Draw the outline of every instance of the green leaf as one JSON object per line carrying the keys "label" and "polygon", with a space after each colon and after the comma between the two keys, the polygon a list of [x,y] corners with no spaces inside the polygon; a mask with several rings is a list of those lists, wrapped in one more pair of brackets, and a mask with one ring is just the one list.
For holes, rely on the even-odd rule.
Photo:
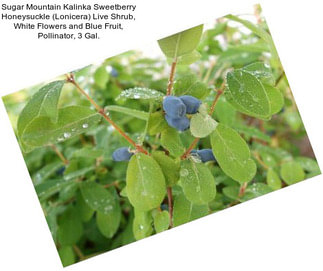
{"label": "green leaf", "polygon": [[230,64],[232,66],[240,66],[257,60],[260,56],[259,49],[257,46],[253,46],[252,44],[248,44],[244,45],[241,45],[230,47],[225,51],[221,53],[218,59],[217,63],[221,65],[226,65]]}
{"label": "green leaf", "polygon": [[300,156],[295,158],[295,162],[299,163],[305,171],[313,173],[320,174],[321,172],[318,163],[314,159],[307,157],[302,157]]}
{"label": "green leaf", "polygon": [[270,47],[271,52],[274,58],[277,59],[278,59],[278,54],[277,52],[273,41],[271,35],[262,28],[259,26],[254,24],[249,21],[241,19],[238,17],[230,14],[225,16],[228,19],[238,22],[242,24],[254,33],[265,41]]}
{"label": "green leaf", "polygon": [[237,70],[227,73],[227,83],[228,87],[225,93],[227,100],[239,111],[248,115],[260,118],[269,118],[271,111],[269,98],[262,84],[256,77],[249,73],[242,70]]}
{"label": "green leaf", "polygon": [[243,70],[250,73],[256,77],[263,83],[269,85],[274,85],[275,83],[275,79],[271,70],[270,66],[262,62],[255,62],[253,63],[243,67],[242,70]]}
{"label": "green leaf", "polygon": [[97,211],[96,216],[96,221],[98,228],[100,231],[105,237],[110,238],[114,236],[114,235],[117,231],[118,230],[121,218],[121,210],[119,204],[115,205],[119,207],[115,208],[108,212],[103,213],[99,211]]}
{"label": "green leaf", "polygon": [[174,129],[169,127],[161,132],[161,145],[170,152],[170,154],[176,157],[177,157],[184,153],[185,150],[179,135],[177,131]]}
{"label": "green leaf", "polygon": [[201,100],[205,98],[210,92],[210,88],[203,82],[199,81],[199,80],[196,75],[192,74],[186,74],[176,79],[173,89],[174,93],[176,96],[189,95],[197,98]]}
{"label": "green leaf", "polygon": [[[48,84],[44,86],[37,92],[36,92],[28,102],[20,114],[17,122],[17,126],[18,136],[21,137],[23,136],[25,130],[31,122],[33,120],[38,117],[43,116],[48,117],[53,123],[57,122],[58,116],[57,106],[61,91],[65,82],[64,79],[60,81],[55,81]],[[24,146],[24,142],[22,142],[22,146],[25,151],[29,151],[28,146]]]}
{"label": "green leaf", "polygon": [[163,173],[166,181],[166,186],[170,187],[174,185],[178,182],[179,178],[180,164],[179,162],[166,155],[164,152],[160,151],[156,151],[151,154],[154,159],[159,165],[162,170]]}
{"label": "green leaf", "polygon": [[95,71],[95,72],[93,76],[95,82],[98,86],[99,88],[104,89],[106,88],[106,85],[109,80],[110,75],[109,74],[106,69],[106,67],[102,66]]}
{"label": "green leaf", "polygon": [[201,163],[197,163],[190,159],[181,162],[180,176],[180,180],[183,191],[187,199],[195,204],[201,205],[202,204],[206,204],[212,200],[213,200],[216,194],[216,191],[214,178],[209,169],[205,164]]}
{"label": "green leaf", "polygon": [[161,100],[164,95],[163,93],[156,90],[151,89],[142,87],[136,87],[128,89],[127,89],[121,92],[121,94],[116,98],[117,100],[122,98],[129,99],[133,99],[138,100],[136,99],[147,100]]}
{"label": "green leaf", "polygon": [[253,138],[257,138],[262,140],[266,142],[270,142],[271,140],[270,136],[262,132],[257,128],[253,126],[249,126],[242,124],[237,124],[232,127],[238,132],[244,134],[244,136]]}
{"label": "green leaf", "polygon": [[152,219],[151,212],[146,212],[139,210],[135,208],[135,215],[133,223],[133,233],[136,240],[138,240],[142,239],[151,235],[153,231],[152,224]]}
{"label": "green leaf", "polygon": [[62,161],[56,161],[46,165],[36,172],[33,176],[33,181],[34,185],[37,185],[43,182],[56,172],[59,168],[60,169],[63,165]]}
{"label": "green leaf", "polygon": [[277,190],[281,188],[282,186],[281,180],[280,179],[277,173],[271,168],[269,168],[267,172],[266,183],[267,181],[268,186],[274,190]]}
{"label": "green leaf", "polygon": [[25,143],[33,147],[41,147],[46,145],[53,144],[64,141],[74,136],[78,135],[87,131],[101,120],[101,115],[95,112],[87,107],[77,106],[71,106],[59,109],[58,115],[58,119],[57,123],[51,122],[49,118],[43,116],[35,118],[28,126],[25,130],[22,138]]}
{"label": "green leaf", "polygon": [[265,85],[264,83],[263,87],[264,86],[266,92],[269,99],[271,110],[271,115],[275,114],[279,112],[280,112],[284,105],[284,98],[281,92],[276,88],[269,85]]}
{"label": "green leaf", "polygon": [[103,150],[94,149],[91,147],[84,147],[80,149],[73,152],[72,157],[77,158],[83,157],[87,158],[91,159],[89,158],[95,159],[101,156],[103,156]]}
{"label": "green leaf", "polygon": [[90,207],[85,201],[83,198],[82,194],[79,191],[76,196],[76,208],[78,209],[79,213],[80,216],[82,221],[85,222],[89,221],[92,217],[95,211],[95,210]]}
{"label": "green leaf", "polygon": [[217,123],[212,117],[207,114],[195,113],[192,117],[190,121],[190,130],[193,136],[195,137],[202,138],[207,136],[212,133],[215,129],[217,125]]}
{"label": "green leaf", "polygon": [[71,206],[62,214],[63,215],[59,218],[58,227],[59,225],[58,232],[58,237],[59,243],[63,246],[69,246],[73,245],[79,241],[83,233],[83,226],[81,220],[75,207]]}
{"label": "green leaf", "polygon": [[120,212],[120,208],[118,200],[110,191],[106,189],[101,185],[93,181],[87,181],[82,183],[81,184],[80,188],[83,197],[85,201],[91,208],[104,214],[109,214],[115,212],[117,213]]}
{"label": "green leaf", "polygon": [[169,227],[170,222],[169,215],[168,211],[164,211],[160,212],[161,211],[156,211],[153,215],[154,227],[157,233],[167,230]]}
{"label": "green leaf", "polygon": [[255,142],[253,142],[253,148],[261,152],[259,153],[262,154],[262,152],[265,152],[269,154],[273,157],[278,161],[282,160],[288,160],[292,159],[292,155],[284,149],[271,147]]}
{"label": "green leaf", "polygon": [[40,201],[42,201],[50,197],[58,192],[62,189],[66,187],[74,184],[74,180],[72,181],[67,181],[63,179],[55,179],[53,180],[48,180],[35,186],[35,189]]}
{"label": "green leaf", "polygon": [[[195,62],[201,58],[201,54],[197,51],[195,50],[191,52],[181,56],[177,58],[177,65],[189,65]],[[172,58],[168,58],[168,62],[170,65],[173,61],[173,59]]]}
{"label": "green leaf", "polygon": [[149,113],[142,111],[137,110],[128,108],[127,107],[123,107],[115,105],[109,105],[111,106],[106,106],[105,109],[109,111],[112,111],[125,114],[139,119],[147,121],[149,117]]}
{"label": "green leaf", "polygon": [[[94,170],[95,168],[95,166],[91,166],[89,167],[85,167],[78,170],[71,169],[73,168],[67,167],[67,168],[64,173],[64,177],[63,177],[65,181],[67,181],[72,180],[85,175],[87,173]],[[72,164],[73,163],[69,164],[72,165]]]}
{"label": "green leaf", "polygon": [[163,173],[160,167],[156,161],[151,157],[147,155],[141,153],[137,153],[131,157],[129,164],[128,164],[126,180],[127,184],[127,195],[129,200],[134,207],[142,211],[147,211],[159,207],[164,198],[166,189],[165,180]]}
{"label": "green leaf", "polygon": [[265,164],[269,167],[275,168],[277,165],[278,164],[276,158],[272,155],[268,153],[265,151],[259,151],[259,152],[261,159],[264,163]]}
{"label": "green leaf", "polygon": [[166,128],[168,127],[167,123],[165,120],[164,114],[161,112],[155,112],[151,114],[150,115],[148,122],[148,131],[150,135],[155,135],[161,132]]}
{"label": "green leaf", "polygon": [[158,39],[158,43],[165,56],[174,59],[194,51],[198,44],[200,40],[202,33],[203,29],[203,25],[199,25],[197,26],[178,33],[159,40]]}
{"label": "green leaf", "polygon": [[250,158],[250,151],[248,146],[239,134],[234,130],[222,124],[218,124],[217,128],[215,130],[211,135],[211,143],[213,152],[222,170],[230,177],[240,183],[248,182],[255,176],[256,172],[256,165],[254,161]]}
{"label": "green leaf", "polygon": [[52,122],[56,122],[58,117],[57,106],[61,91],[65,81],[61,80],[62,81],[55,81],[48,84],[44,86],[37,92],[36,92],[28,102],[20,114],[17,125],[18,133],[20,135],[22,135],[25,129],[32,120],[37,117],[42,116],[47,116]]}
{"label": "green leaf", "polygon": [[299,182],[305,179],[305,173],[301,165],[298,163],[294,161],[290,161],[282,164],[281,167],[280,174],[283,180],[289,185]]}
{"label": "green leaf", "polygon": [[239,194],[240,188],[237,186],[227,186],[222,189],[223,194],[227,197],[232,200],[239,200]]}
{"label": "green leaf", "polygon": [[76,257],[74,253],[73,248],[70,246],[63,246],[59,248],[58,251],[61,261],[64,267],[72,264],[76,262]]}
{"label": "green leaf", "polygon": [[236,118],[236,111],[234,107],[229,103],[226,100],[224,95],[221,95],[215,107],[213,117],[215,116],[215,119],[222,123],[230,126],[235,122]]}
{"label": "green leaf", "polygon": [[173,222],[174,226],[178,226],[180,225],[191,221],[202,217],[208,214],[208,205],[204,204],[205,205],[197,205],[186,199],[183,193],[180,193],[180,194],[176,196],[174,201],[173,218]]}
{"label": "green leaf", "polygon": [[241,197],[241,201],[246,201],[260,196],[264,195],[273,191],[268,185],[261,183],[253,183],[252,185],[248,186],[242,198]]}

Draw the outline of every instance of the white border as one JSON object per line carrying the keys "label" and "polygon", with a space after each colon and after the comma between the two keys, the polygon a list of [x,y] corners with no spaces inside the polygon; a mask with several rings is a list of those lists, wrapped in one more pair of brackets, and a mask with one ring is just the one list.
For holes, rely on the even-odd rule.
{"label": "white border", "polygon": [[[321,175],[306,181],[209,216],[171,230],[71,266],[64,270],[170,270],[323,270],[322,247],[323,242],[322,197],[323,187]],[[56,42],[42,43],[11,31],[1,22],[1,50],[0,54],[1,96],[42,81],[76,68],[89,64],[129,49],[138,48],[143,44],[201,22],[212,20],[229,12],[238,13],[249,10],[254,2],[250,1],[172,1],[142,1],[135,1],[140,8],[135,26],[124,33],[117,33],[95,43],[80,43],[71,51],[71,43],[58,46]],[[0,197],[1,219],[0,228],[1,270],[62,270],[61,264],[13,132],[2,102],[0,108],[0,139],[1,191]],[[323,161],[322,140],[323,136],[322,121],[322,46],[321,31],[322,19],[319,1],[262,1],[262,6],[298,106],[317,157],[319,161]]]}

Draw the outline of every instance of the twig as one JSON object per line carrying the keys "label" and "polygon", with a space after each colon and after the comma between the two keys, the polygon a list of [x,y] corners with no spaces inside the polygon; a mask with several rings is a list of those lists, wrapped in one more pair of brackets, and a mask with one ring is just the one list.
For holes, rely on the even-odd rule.
{"label": "twig", "polygon": [[64,164],[64,165],[68,165],[69,163],[69,162],[60,151],[56,146],[57,145],[51,144],[50,146],[62,161]]}
{"label": "twig", "polygon": [[134,141],[113,121],[112,120],[104,111],[104,109],[97,104],[79,85],[74,79],[73,73],[69,75],[67,75],[67,82],[69,82],[73,84],[81,94],[85,96],[94,107],[95,107],[99,114],[101,114],[105,120],[111,124],[119,133],[121,135],[132,145],[140,152],[147,154],[149,153],[141,146]]}
{"label": "twig", "polygon": [[[223,82],[220,89],[218,90],[215,98],[210,109],[209,114],[211,117],[213,113],[216,105],[219,99],[223,92],[224,86],[225,88],[225,83]],[[181,157],[182,160],[187,158],[187,157],[197,144],[199,142],[200,138],[196,137],[185,152],[183,154]]]}
{"label": "twig", "polygon": [[259,153],[257,152],[253,152],[253,154],[258,163],[265,169],[268,170],[269,168],[262,160],[260,157]]}
{"label": "twig", "polygon": [[244,182],[241,186],[239,191],[238,198],[242,197],[244,194],[248,184],[247,182]]}
{"label": "twig", "polygon": [[168,203],[169,214],[170,222],[170,228],[174,227],[173,226],[173,204],[172,189],[171,187],[167,187]]}
{"label": "twig", "polygon": [[181,157],[182,160],[186,158],[187,158],[187,157],[194,148],[198,142],[199,142],[200,138],[196,137],[190,145],[189,147],[184,153]]}
{"label": "twig", "polygon": [[167,88],[166,96],[167,94],[167,96],[171,95],[174,82],[174,78],[176,69],[177,59],[175,58],[173,62],[172,62],[170,74],[168,83]]}
{"label": "twig", "polygon": [[217,90],[217,93],[215,98],[211,106],[209,114],[211,117],[214,111],[215,107],[215,106],[217,103],[220,97],[223,93],[225,86],[225,82],[223,82],[220,88],[220,89]]}
{"label": "twig", "polygon": [[85,259],[85,257],[81,250],[80,249],[77,245],[73,245],[73,248],[75,252],[81,261]]}

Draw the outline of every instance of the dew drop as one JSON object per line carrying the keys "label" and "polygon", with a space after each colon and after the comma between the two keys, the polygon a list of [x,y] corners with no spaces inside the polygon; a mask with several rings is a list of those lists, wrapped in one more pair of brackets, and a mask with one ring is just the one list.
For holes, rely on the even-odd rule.
{"label": "dew drop", "polygon": [[188,176],[189,173],[187,169],[181,169],[180,171],[180,175],[183,177]]}
{"label": "dew drop", "polygon": [[85,123],[81,126],[85,129],[88,128],[88,124],[86,123]]}
{"label": "dew drop", "polygon": [[70,138],[71,136],[71,134],[67,132],[64,133],[64,138]]}
{"label": "dew drop", "polygon": [[140,97],[140,95],[136,94],[132,97],[134,97],[134,99],[139,99]]}
{"label": "dew drop", "polygon": [[144,226],[143,225],[139,225],[139,229],[142,230],[144,229]]}
{"label": "dew drop", "polygon": [[112,71],[112,67],[109,65],[107,66],[105,67],[107,68],[105,68],[108,73],[110,73]]}

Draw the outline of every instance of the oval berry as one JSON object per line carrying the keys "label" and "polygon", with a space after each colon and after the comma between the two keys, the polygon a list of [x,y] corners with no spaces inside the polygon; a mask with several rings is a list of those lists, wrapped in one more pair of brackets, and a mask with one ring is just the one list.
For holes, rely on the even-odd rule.
{"label": "oval berry", "polygon": [[190,125],[190,121],[189,120],[186,116],[179,118],[173,118],[170,116],[166,114],[165,117],[168,124],[170,126],[180,131],[184,131],[188,129]]}
{"label": "oval berry", "polygon": [[177,97],[173,96],[168,96],[164,98],[163,103],[163,108],[167,115],[173,118],[180,118],[185,116],[186,112],[186,107],[182,100]]}
{"label": "oval berry", "polygon": [[184,95],[179,97],[184,104],[185,104],[186,108],[186,113],[189,114],[193,114],[197,113],[198,110],[201,104],[201,101],[198,99],[192,96],[188,95]]}
{"label": "oval berry", "polygon": [[115,161],[129,161],[133,153],[129,152],[129,148],[127,147],[122,147],[115,150],[112,155],[112,159]]}

